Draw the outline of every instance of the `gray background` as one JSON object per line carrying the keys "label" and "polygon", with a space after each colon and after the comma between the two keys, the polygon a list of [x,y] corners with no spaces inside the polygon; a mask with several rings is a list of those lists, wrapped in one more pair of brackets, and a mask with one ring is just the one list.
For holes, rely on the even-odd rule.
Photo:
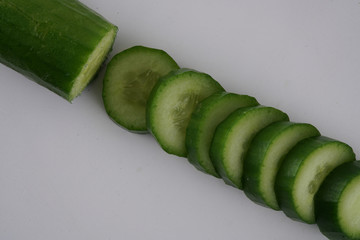
{"label": "gray background", "polygon": [[[127,132],[112,122],[105,113],[101,97],[103,69],[97,79],[88,86],[80,97],[70,104],[51,92],[0,64],[0,240],[58,240],[163,239],[196,239],[200,240],[225,239],[275,239],[280,240],[299,239],[325,239],[315,225],[308,225],[290,220],[284,214],[254,204],[240,191],[226,185],[220,180],[199,172],[185,159],[166,154],[150,135],[139,135]],[[359,78],[360,74],[360,2],[347,0],[319,0],[315,1],[263,0],[185,0],[181,1],[157,0],[150,1],[140,0],[82,0],[85,4],[97,11],[119,27],[119,31],[112,55],[137,44],[164,49],[183,67],[193,68],[210,74],[229,91],[255,96],[263,105],[273,106],[287,112],[293,121],[313,123],[324,135],[346,142],[359,154],[360,144],[359,124],[360,114]]]}

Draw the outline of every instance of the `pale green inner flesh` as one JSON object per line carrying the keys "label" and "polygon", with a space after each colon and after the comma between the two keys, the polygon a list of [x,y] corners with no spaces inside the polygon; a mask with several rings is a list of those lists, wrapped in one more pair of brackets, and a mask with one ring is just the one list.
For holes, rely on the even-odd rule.
{"label": "pale green inner flesh", "polygon": [[152,130],[155,134],[160,144],[167,149],[168,152],[181,156],[186,156],[185,138],[186,134],[185,130],[189,122],[191,115],[198,103],[198,102],[215,92],[219,92],[219,88],[214,86],[206,77],[196,74],[185,74],[185,76],[177,76],[169,82],[167,84],[163,89],[157,91],[155,103],[155,108],[151,110],[152,124]]}
{"label": "pale green inner flesh", "polygon": [[177,128],[179,132],[183,132],[185,131],[187,126],[190,119],[191,114],[199,102],[199,96],[197,93],[191,92],[187,92],[189,93],[185,93],[179,97],[178,101],[173,108],[171,112],[173,125]]}
{"label": "pale green inner flesh", "polygon": [[113,59],[112,66],[108,68],[106,78],[106,84],[104,84],[104,102],[107,107],[107,111],[112,118],[121,125],[131,130],[146,131],[146,106],[151,90],[159,79],[161,77],[173,70],[177,68],[177,66],[169,56],[161,53],[156,50],[152,51],[147,51],[142,51],[132,52],[118,59]]}
{"label": "pale green inner flesh", "polygon": [[278,171],[283,158],[290,150],[293,146],[301,140],[311,136],[315,136],[317,133],[314,128],[307,125],[293,125],[292,127],[288,128],[278,136],[272,143],[267,150],[266,154],[264,158],[261,166],[261,170],[259,176],[260,186],[259,186],[263,199],[271,208],[275,209],[279,209],[278,203],[276,199],[275,190],[274,188],[275,184],[276,175]]}
{"label": "pale green inner flesh", "polygon": [[160,74],[149,69],[143,71],[137,72],[128,72],[126,77],[126,81],[124,85],[123,92],[124,101],[128,101],[129,104],[138,105],[141,109],[146,107],[147,100],[152,89],[160,77]]}
{"label": "pale green inner flesh", "polygon": [[356,239],[360,238],[360,176],[355,177],[345,188],[342,193],[340,197],[338,208],[339,223],[341,228],[346,234],[352,238]]}
{"label": "pale green inner flesh", "polygon": [[226,140],[224,152],[224,164],[227,175],[227,177],[231,180],[233,184],[242,189],[242,183],[243,163],[245,155],[249,147],[251,141],[258,131],[265,127],[271,123],[276,121],[285,120],[284,115],[279,113],[279,111],[265,108],[259,108],[249,114],[247,114],[242,117],[237,121],[235,126],[231,130],[231,132]]}
{"label": "pale green inner flesh", "polygon": [[210,174],[217,175],[215,168],[211,161],[209,153],[211,144],[215,131],[216,127],[232,112],[241,107],[255,105],[254,101],[247,99],[245,99],[241,96],[228,99],[221,99],[217,102],[211,107],[211,111],[209,111],[202,116],[204,120],[203,125],[199,126],[198,147],[198,160],[202,167]]}
{"label": "pale green inner flesh", "polygon": [[110,50],[112,46],[114,39],[116,35],[116,29],[112,28],[102,39],[94,50],[90,55],[87,61],[84,65],[81,71],[75,80],[69,96],[69,101],[71,101],[80,94],[87,85],[92,78],[100,67],[106,56]]}
{"label": "pale green inner flesh", "polygon": [[339,143],[336,142],[328,144],[316,150],[306,158],[298,171],[293,187],[292,195],[294,200],[295,210],[301,218],[306,222],[312,223],[315,221],[314,210],[314,196],[326,176],[337,166],[348,161],[353,160],[353,154],[349,147]]}

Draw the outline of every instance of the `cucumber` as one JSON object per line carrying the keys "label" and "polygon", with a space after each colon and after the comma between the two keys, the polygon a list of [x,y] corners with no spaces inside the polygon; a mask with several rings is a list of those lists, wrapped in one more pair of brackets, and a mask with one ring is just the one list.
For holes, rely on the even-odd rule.
{"label": "cucumber", "polygon": [[315,223],[314,204],[314,197],[321,184],[327,175],[336,167],[343,163],[355,160],[355,155],[351,147],[344,143],[324,136],[319,136],[306,139],[302,141],[293,148],[284,159],[277,176],[275,183],[275,189],[278,202],[280,207],[289,218],[311,224]]}
{"label": "cucumber", "polygon": [[360,229],[359,225],[360,221],[360,162],[358,161],[346,163],[334,169],[326,178],[320,187],[315,197],[315,212],[317,225],[318,225],[321,232],[330,239],[334,240],[341,239],[346,239],[351,240],[360,239]]}
{"label": "cucumber", "polygon": [[79,95],[96,73],[112,47],[117,31],[117,27],[110,23],[98,14],[76,0],[0,0],[0,62],[17,71],[29,78],[46,87],[71,102],[75,97]]}
{"label": "cucumber", "polygon": [[210,159],[209,152],[212,139],[217,125],[221,122],[232,112],[241,107],[246,107],[258,105],[258,103],[255,98],[245,95],[240,95],[233,93],[223,92],[212,95],[201,102],[192,115],[186,133],[186,148],[188,152],[188,160],[199,170],[214,176],[219,177]]}
{"label": "cucumber", "polygon": [[227,184],[242,189],[243,162],[251,142],[255,135],[262,129],[272,123],[279,121],[285,121],[289,120],[287,114],[277,109],[260,105],[258,106],[238,109],[227,117],[216,129],[210,149],[210,157],[217,171]]}
{"label": "cucumber", "polygon": [[154,87],[148,100],[146,114],[148,128],[162,148],[168,153],[183,157],[187,156],[185,143],[186,129],[192,113],[200,101],[217,92],[225,91],[219,83],[207,74],[188,69],[181,69],[172,72],[165,77],[160,79]]}
{"label": "cucumber", "polygon": [[244,191],[247,196],[256,203],[269,207],[275,210],[280,210],[276,198],[274,186],[276,175],[285,156],[295,145],[303,139],[320,135],[319,131],[312,125],[303,123],[285,122],[278,122],[270,125],[257,134],[253,140],[244,161],[244,172],[243,177]]}
{"label": "cucumber", "polygon": [[179,68],[177,64],[165,51],[157,49],[140,46],[135,46],[121,52],[113,57],[109,63],[106,72],[103,83],[103,100],[106,111],[110,118],[118,124],[128,130],[141,133],[147,132],[146,117],[146,106],[148,98],[153,87],[158,80],[170,72]]}

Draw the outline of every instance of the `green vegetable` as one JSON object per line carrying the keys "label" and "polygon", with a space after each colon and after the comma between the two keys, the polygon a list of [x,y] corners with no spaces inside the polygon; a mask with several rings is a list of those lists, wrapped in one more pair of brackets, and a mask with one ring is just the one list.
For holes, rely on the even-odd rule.
{"label": "green vegetable", "polygon": [[360,163],[354,163],[355,155],[351,147],[344,143],[320,135],[319,131],[310,124],[290,122],[287,114],[275,108],[259,105],[256,99],[249,96],[226,92],[220,84],[207,74],[188,69],[179,69],[174,60],[162,50],[137,46],[126,50],[115,56],[108,67],[104,81],[103,96],[106,111],[114,121],[131,131],[142,132],[149,130],[164,150],[169,153],[188,158],[189,162],[201,171],[223,179],[226,183],[240,189],[244,189],[246,195],[255,202],[276,210],[281,209],[290,218],[308,223],[314,223],[316,218],[321,231],[331,239],[360,239],[359,217],[360,201]]}
{"label": "green vegetable", "polygon": [[135,46],[124,51],[114,56],[108,65],[103,84],[103,100],[106,111],[111,118],[121,126],[131,131],[140,132],[147,132],[146,119],[146,106],[148,98],[153,87],[159,79],[167,74],[171,71],[179,68],[175,61],[165,52],[161,50],[140,46]]}
{"label": "green vegetable", "polygon": [[117,31],[117,27],[110,23],[102,17],[76,0],[0,0],[0,62],[10,67],[51,90],[70,101],[79,95],[96,73],[112,47]]}
{"label": "green vegetable", "polygon": [[148,128],[161,146],[168,153],[184,157],[188,156],[185,144],[186,129],[192,113],[199,102],[214,93],[224,91],[220,84],[207,74],[187,69],[181,69],[171,73],[164,78],[160,79],[153,89],[150,95],[147,106],[147,122]]}
{"label": "green vegetable", "polygon": [[322,233],[330,239],[335,240],[345,239],[348,240],[360,240],[360,229],[359,225],[360,221],[360,161],[355,161],[353,162],[345,163],[334,170],[328,175],[319,189],[315,197],[315,209],[316,221]]}
{"label": "green vegetable", "polygon": [[279,121],[287,121],[289,118],[285,113],[275,108],[262,106],[261,105],[256,107],[240,108],[228,116],[216,129],[210,150],[210,157],[217,171],[227,184],[228,184],[241,189],[243,188],[242,182],[243,170],[243,162],[252,140],[259,131],[270,124]]}
{"label": "green vegetable", "polygon": [[276,179],[275,186],[276,193],[279,205],[286,215],[292,219],[309,223],[315,223],[314,204],[314,196],[325,178],[332,170],[343,163],[355,160],[355,155],[352,149],[346,144],[330,138],[321,136],[306,139],[302,141],[293,148],[285,158],[280,168]]}
{"label": "green vegetable", "polygon": [[256,135],[251,144],[244,162],[244,172],[243,176],[244,192],[250,199],[259,204],[276,210],[280,209],[277,202],[275,192],[275,186],[274,186],[277,173],[285,156],[297,143],[306,138],[317,136],[321,135],[316,128],[310,124],[289,122],[285,122],[277,122],[270,125]]}
{"label": "green vegetable", "polygon": [[219,177],[211,161],[209,152],[214,133],[217,126],[221,122],[231,113],[237,109],[243,107],[248,107],[258,105],[258,103],[255,98],[244,95],[240,95],[233,93],[223,92],[212,95],[201,102],[192,115],[187,129],[186,140],[186,146],[188,153],[188,160],[198,169],[204,172],[212,175],[216,177]]}

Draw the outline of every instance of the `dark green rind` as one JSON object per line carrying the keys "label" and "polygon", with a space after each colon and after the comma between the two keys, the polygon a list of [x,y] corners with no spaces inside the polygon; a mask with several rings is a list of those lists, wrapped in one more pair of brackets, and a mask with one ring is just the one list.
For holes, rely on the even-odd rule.
{"label": "dark green rind", "polygon": [[[218,177],[221,177],[216,171],[210,159],[209,152],[213,135],[215,131],[215,127],[222,121],[232,112],[241,107],[248,107],[258,105],[257,99],[246,95],[240,95],[233,93],[223,92],[214,94],[200,102],[198,106],[195,110],[192,115],[187,129],[186,140],[186,146],[188,153],[188,158],[189,162],[202,172]],[[208,125],[210,121],[217,121],[211,125],[216,126],[212,129],[205,129]],[[217,115],[213,116],[221,107],[221,116]],[[206,153],[200,150],[201,146],[207,149]],[[211,137],[204,140],[204,134]]]}
{"label": "dark green rind", "polygon": [[[158,93],[163,91],[172,84],[173,81],[178,81],[182,78],[190,77],[196,75],[201,75],[209,85],[213,90],[211,93],[200,96],[199,102],[211,95],[218,92],[225,92],[224,88],[215,80],[209,75],[205,73],[199,72],[195,70],[186,68],[181,68],[171,72],[167,75],[160,79],[155,85],[153,89],[150,94],[147,105],[146,115],[146,119],[147,127],[150,132],[155,138],[164,151],[168,152],[167,153],[182,157],[187,157],[187,152],[185,144],[186,128],[183,134],[183,146],[181,146],[182,150],[173,150],[167,143],[165,138],[165,140],[160,137],[159,136],[158,132],[161,131],[162,126],[157,126],[156,115],[153,110],[158,107],[158,101],[166,101],[166,99],[158,99]],[[190,121],[190,118],[187,120]]]}
{"label": "dark green rind", "polygon": [[76,77],[79,74],[91,53],[100,41],[109,31],[113,30],[117,31],[117,27],[113,25],[92,10],[76,0],[0,0],[0,62],[49,89],[68,100],[72,100],[69,95]]}
{"label": "dark green rind", "polygon": [[[170,66],[169,71],[162,75],[160,75],[158,80],[168,74],[172,71],[179,69],[179,67],[175,60],[164,51],[160,49],[156,49],[142,46],[134,46],[123,51],[115,55],[108,64],[104,78],[103,85],[103,89],[102,96],[104,104],[105,109],[110,118],[117,124],[122,127],[129,131],[136,133],[148,133],[146,122],[146,104],[143,108],[143,124],[136,124],[132,122],[129,122],[122,118],[122,116],[118,116],[113,110],[114,107],[111,102],[111,97],[107,91],[108,87],[115,87],[110,85],[111,80],[109,76],[111,72],[115,71],[122,63],[127,61],[127,57],[136,54],[151,54],[159,60],[164,61]],[[150,96],[145,96],[143,97],[147,98]],[[151,85],[147,87],[152,87]],[[148,90],[151,92],[151,89]]]}
{"label": "dark green rind", "polygon": [[[259,127],[258,131],[253,133],[252,140],[256,133],[270,124],[274,122],[281,121],[288,121],[289,119],[287,114],[277,109],[260,105],[259,106],[253,107],[241,108],[235,111],[226,118],[216,129],[210,150],[210,156],[214,166],[218,173],[222,177],[226,184],[230,185],[236,188],[243,189],[242,183],[241,179],[237,179],[239,183],[235,183],[229,176],[228,169],[229,167],[225,161],[224,150],[228,142],[229,135],[236,126],[241,120],[242,118],[253,111],[258,111],[259,109],[265,111],[272,111],[278,115],[278,119],[271,121],[268,119],[264,119],[264,124],[260,127]],[[248,149],[251,143],[250,140],[244,148]],[[243,154],[245,156],[247,150],[245,150]]]}
{"label": "dark green rind", "polygon": [[315,208],[316,222],[321,232],[327,237],[332,240],[338,240],[342,239],[347,240],[357,240],[346,235],[339,224],[338,208],[338,204],[341,198],[341,196],[344,190],[353,179],[360,176],[360,161],[355,161],[353,162],[349,162],[341,165],[332,171],[326,178],[320,187],[315,197]]}
{"label": "dark green rind", "polygon": [[[297,144],[287,155],[283,161],[276,178],[275,186],[275,190],[278,202],[281,209],[288,217],[294,220],[311,224],[316,222],[310,222],[305,220],[300,217],[296,210],[296,206],[294,204],[294,199],[292,194],[293,188],[295,182],[296,176],[302,165],[309,156],[316,150],[326,145],[335,143],[342,144],[351,151],[352,151],[351,147],[346,144],[330,138],[322,136],[318,136],[320,137],[315,137],[306,139]],[[353,154],[353,159],[348,161],[355,160],[355,154]]]}
{"label": "dark green rind", "polygon": [[[263,206],[271,208],[275,210],[280,210],[280,208],[272,206],[265,200],[261,192],[260,187],[260,177],[262,173],[262,167],[264,163],[265,158],[270,148],[275,144],[274,142],[278,139],[285,133],[290,130],[301,127],[301,131],[306,127],[308,134],[302,139],[297,139],[300,141],[308,137],[314,137],[320,135],[319,131],[313,126],[309,124],[284,121],[286,122],[277,122],[270,125],[262,130],[256,135],[251,144],[245,159],[244,162],[244,172],[243,177],[244,191],[248,198],[256,203]],[[277,169],[280,167],[282,160],[288,152],[283,152],[281,158],[278,163]]]}

